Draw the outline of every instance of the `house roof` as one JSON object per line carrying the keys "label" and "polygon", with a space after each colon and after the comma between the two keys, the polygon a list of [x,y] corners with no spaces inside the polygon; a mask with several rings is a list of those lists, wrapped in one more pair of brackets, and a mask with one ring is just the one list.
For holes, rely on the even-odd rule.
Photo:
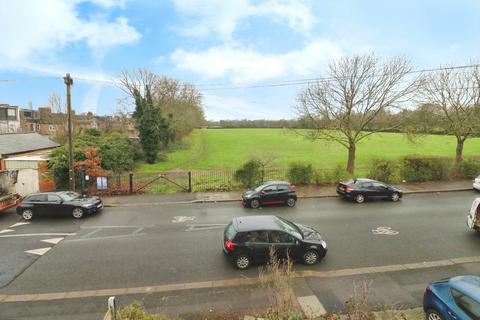
{"label": "house roof", "polygon": [[20,133],[0,134],[0,154],[3,158],[6,155],[11,155],[41,150],[53,148],[61,146],[59,144],[51,140],[47,137],[34,132],[31,133]]}

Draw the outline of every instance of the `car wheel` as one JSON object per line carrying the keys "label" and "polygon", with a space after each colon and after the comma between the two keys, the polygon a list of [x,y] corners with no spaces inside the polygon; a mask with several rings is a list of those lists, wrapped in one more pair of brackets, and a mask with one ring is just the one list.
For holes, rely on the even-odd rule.
{"label": "car wheel", "polygon": [[426,319],[429,320],[443,320],[443,317],[436,311],[432,309],[428,309],[426,313]]}
{"label": "car wheel", "polygon": [[294,207],[296,203],[296,200],[293,198],[288,198],[287,202],[285,203],[290,207]]}
{"label": "car wheel", "polygon": [[391,195],[391,199],[393,202],[397,202],[400,198],[400,197],[399,193],[395,192]]}
{"label": "car wheel", "polygon": [[32,219],[33,217],[33,210],[31,209],[25,209],[23,210],[21,215],[24,220],[28,221]]}
{"label": "car wheel", "polygon": [[82,208],[80,208],[76,207],[78,208],[74,208],[72,212],[73,217],[77,219],[80,219],[84,216],[84,212]]}
{"label": "car wheel", "polygon": [[245,270],[246,269],[250,266],[251,262],[250,257],[246,254],[238,254],[235,258],[234,262],[236,267],[241,270]]}
{"label": "car wheel", "polygon": [[255,209],[259,208],[260,204],[260,203],[258,199],[252,199],[250,202],[250,207],[254,209]]}
{"label": "car wheel", "polygon": [[302,258],[303,259],[303,263],[307,265],[312,265],[318,262],[319,260],[319,253],[315,250],[307,250],[309,251],[305,252]]}
{"label": "car wheel", "polygon": [[358,203],[363,203],[365,200],[365,196],[361,194],[357,194],[355,197],[355,201]]}

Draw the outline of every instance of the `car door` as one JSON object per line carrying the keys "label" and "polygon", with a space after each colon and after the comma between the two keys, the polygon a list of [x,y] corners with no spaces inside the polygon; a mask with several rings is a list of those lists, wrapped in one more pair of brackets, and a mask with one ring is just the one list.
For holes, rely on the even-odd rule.
{"label": "car door", "polygon": [[35,215],[43,215],[47,214],[48,210],[47,194],[38,194],[30,197],[29,200],[30,203],[33,204],[33,210]]}
{"label": "car door", "polygon": [[377,182],[372,182],[372,187],[374,191],[375,195],[373,196],[378,197],[390,197],[392,193],[392,191],[385,185],[381,183]]}
{"label": "car door", "polygon": [[356,193],[360,193],[368,197],[375,197],[375,191],[371,182],[363,182],[359,185],[358,192]]}
{"label": "car door", "polygon": [[278,199],[278,190],[277,185],[269,185],[262,189],[260,193],[260,200],[261,204],[270,204],[281,203],[282,201]]}
{"label": "car door", "polygon": [[469,319],[480,319],[480,303],[468,295],[463,293],[458,290],[451,288],[451,293],[453,297],[455,304],[450,306],[447,311],[446,319],[456,320]]}
{"label": "car door", "polygon": [[284,184],[280,184],[278,185],[277,186],[277,197],[282,203],[286,203],[288,199],[290,190],[289,186]]}
{"label": "car door", "polygon": [[291,235],[283,231],[269,231],[269,237],[272,248],[276,251],[277,258],[286,260],[287,256],[293,259],[298,256],[298,241]]}
{"label": "car door", "polygon": [[47,203],[45,206],[45,213],[51,215],[60,215],[65,213],[63,209],[62,200],[59,195],[53,194],[47,194]]}
{"label": "car door", "polygon": [[256,230],[254,231],[250,231],[245,234],[245,244],[255,261],[260,261],[260,262],[268,260],[270,245],[268,237],[268,232],[264,230]]}

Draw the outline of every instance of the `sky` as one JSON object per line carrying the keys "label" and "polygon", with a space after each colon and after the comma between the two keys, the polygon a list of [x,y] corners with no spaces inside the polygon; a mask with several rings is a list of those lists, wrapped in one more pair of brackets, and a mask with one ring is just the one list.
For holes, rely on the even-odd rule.
{"label": "sky", "polygon": [[463,65],[480,60],[480,1],[476,0],[381,0],[88,0],[0,0],[0,103],[36,108],[48,105],[48,97],[54,93],[65,97],[64,75],[68,72],[73,77],[72,104],[77,113],[92,111],[98,114],[111,114],[120,109],[133,110],[133,106],[114,81],[123,69],[146,68],[158,74],[196,85],[203,95],[203,106],[207,120],[234,119],[289,119],[295,117],[296,97],[306,84],[271,86],[276,84],[325,76],[329,62],[344,56],[374,53],[381,58],[406,57],[418,69],[452,65]]}

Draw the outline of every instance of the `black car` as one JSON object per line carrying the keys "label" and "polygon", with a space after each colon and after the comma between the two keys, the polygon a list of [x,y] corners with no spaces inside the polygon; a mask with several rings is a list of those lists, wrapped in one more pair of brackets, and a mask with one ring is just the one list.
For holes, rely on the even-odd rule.
{"label": "black car", "polygon": [[296,191],[294,186],[287,182],[283,181],[269,181],[262,184],[254,189],[247,191],[242,194],[242,202],[244,206],[248,206],[255,209],[262,205],[273,204],[286,204],[291,207],[295,206],[297,199]]}
{"label": "black car", "polygon": [[36,193],[30,194],[17,201],[17,205],[16,212],[25,220],[30,220],[34,217],[45,215],[71,215],[75,218],[78,219],[82,218],[85,214],[94,213],[103,208],[103,203],[99,197],[84,197],[75,192],[67,191],[63,191],[61,192],[54,192]]}
{"label": "black car", "polygon": [[402,198],[403,194],[401,190],[397,188],[375,180],[367,179],[352,179],[347,181],[341,182],[337,185],[337,193],[341,196],[354,200],[358,203],[363,203],[366,199],[371,198],[386,198],[390,199],[395,202]]}
{"label": "black car", "polygon": [[279,259],[284,259],[288,256],[294,260],[299,260],[308,265],[312,265],[316,263],[326,255],[327,249],[327,245],[318,232],[312,228],[299,224],[288,221],[279,217],[273,216],[251,216],[234,218],[226,227],[224,231],[223,251],[238,269],[247,269],[253,262],[264,262],[268,260],[271,248],[275,250],[276,254]]}

